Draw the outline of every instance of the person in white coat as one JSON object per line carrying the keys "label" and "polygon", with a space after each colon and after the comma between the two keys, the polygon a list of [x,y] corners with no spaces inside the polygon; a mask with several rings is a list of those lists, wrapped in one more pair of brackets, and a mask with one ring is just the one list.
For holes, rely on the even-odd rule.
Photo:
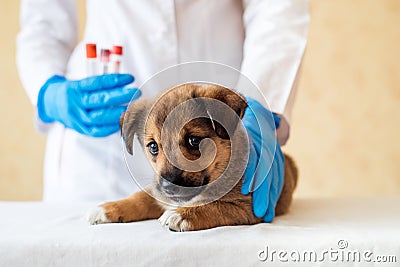
{"label": "person in white coat", "polygon": [[[33,105],[39,109],[36,124],[47,133],[47,144],[44,167],[44,200],[51,201],[76,200],[83,201],[107,201],[127,196],[137,190],[126,167],[121,150],[120,134],[114,124],[107,128],[88,128],[71,119],[62,119],[71,109],[70,101],[63,114],[56,105],[45,105],[53,99],[60,99],[67,95],[70,88],[82,86],[81,91],[85,94],[97,86],[97,92],[113,93],[116,99],[131,97],[138,91],[121,89],[134,80],[126,76],[110,77],[75,83],[86,76],[84,43],[96,43],[103,47],[115,44],[124,45],[124,72],[132,74],[138,86],[161,70],[180,63],[196,61],[210,61],[227,65],[238,70],[252,80],[260,89],[270,104],[270,109],[281,117],[281,125],[277,131],[279,143],[284,145],[289,135],[289,125],[298,74],[306,44],[309,18],[308,0],[140,0],[132,1],[88,0],[86,4],[86,25],[83,40],[78,42],[76,0],[21,0],[21,30],[17,38],[17,62],[21,81]],[[45,87],[51,92],[41,98],[39,91]],[[113,112],[112,118],[117,117],[122,111]],[[102,103],[99,108],[107,107],[107,103]],[[40,111],[48,116],[40,116]],[[83,103],[89,106],[94,103]]]}

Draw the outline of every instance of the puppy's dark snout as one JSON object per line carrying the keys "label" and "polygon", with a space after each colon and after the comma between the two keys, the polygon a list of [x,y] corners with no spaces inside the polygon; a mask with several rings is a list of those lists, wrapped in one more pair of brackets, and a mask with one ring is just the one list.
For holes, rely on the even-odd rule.
{"label": "puppy's dark snout", "polygon": [[183,181],[181,175],[182,175],[182,171],[177,169],[172,169],[174,170],[161,174],[162,178],[161,186],[166,193],[170,194],[174,194],[178,193],[179,189],[179,186],[181,186]]}
{"label": "puppy's dark snout", "polygon": [[179,191],[179,187],[176,185],[170,182],[165,179],[163,179],[161,185],[163,190],[168,194],[175,194]]}

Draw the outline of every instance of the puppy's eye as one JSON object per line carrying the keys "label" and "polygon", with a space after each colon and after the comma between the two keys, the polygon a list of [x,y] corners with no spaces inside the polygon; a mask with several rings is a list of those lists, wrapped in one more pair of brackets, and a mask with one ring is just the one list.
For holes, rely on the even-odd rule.
{"label": "puppy's eye", "polygon": [[201,137],[193,136],[189,136],[188,138],[188,142],[190,146],[194,148],[198,148],[202,139]]}
{"label": "puppy's eye", "polygon": [[150,142],[147,146],[149,150],[150,154],[154,155],[152,156],[157,156],[159,151],[159,149],[157,143],[155,141],[151,141],[153,142]]}

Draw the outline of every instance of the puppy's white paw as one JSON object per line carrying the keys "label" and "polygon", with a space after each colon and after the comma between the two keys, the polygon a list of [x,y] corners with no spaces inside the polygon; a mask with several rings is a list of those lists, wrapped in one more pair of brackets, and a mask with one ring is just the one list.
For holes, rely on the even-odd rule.
{"label": "puppy's white paw", "polygon": [[181,217],[181,215],[175,210],[166,210],[160,218],[158,219],[162,226],[165,227],[169,228],[169,230],[174,231],[180,232],[187,231],[189,230],[190,226],[189,222]]}
{"label": "puppy's white paw", "polygon": [[105,216],[105,212],[104,208],[100,207],[96,207],[88,212],[86,216],[86,220],[92,225],[97,224],[109,223],[110,221],[109,219],[108,221],[106,214]]}

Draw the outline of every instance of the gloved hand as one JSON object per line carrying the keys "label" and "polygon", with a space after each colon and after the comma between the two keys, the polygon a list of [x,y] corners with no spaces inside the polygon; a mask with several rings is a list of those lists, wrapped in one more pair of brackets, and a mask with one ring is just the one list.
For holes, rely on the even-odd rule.
{"label": "gloved hand", "polygon": [[263,217],[265,222],[271,222],[275,215],[275,208],[282,190],[284,181],[284,158],[279,144],[275,135],[275,129],[279,127],[280,118],[276,115],[262,106],[260,103],[253,99],[247,98],[248,106],[243,117],[242,121],[248,133],[250,146],[249,161],[244,174],[244,182],[242,186],[242,193],[246,195],[250,192],[253,192],[253,208],[254,214],[258,217]]}
{"label": "gloved hand", "polygon": [[141,91],[135,88],[126,88],[124,87],[134,81],[133,76],[128,74],[108,74],[105,75],[89,77],[81,80],[71,81],[61,76],[53,76],[45,83],[39,91],[37,105],[39,118],[44,122],[48,123],[58,121],[68,128],[73,129],[82,134],[95,137],[105,137],[119,130],[119,120],[121,115],[126,109],[126,105],[132,99],[140,97]]}

